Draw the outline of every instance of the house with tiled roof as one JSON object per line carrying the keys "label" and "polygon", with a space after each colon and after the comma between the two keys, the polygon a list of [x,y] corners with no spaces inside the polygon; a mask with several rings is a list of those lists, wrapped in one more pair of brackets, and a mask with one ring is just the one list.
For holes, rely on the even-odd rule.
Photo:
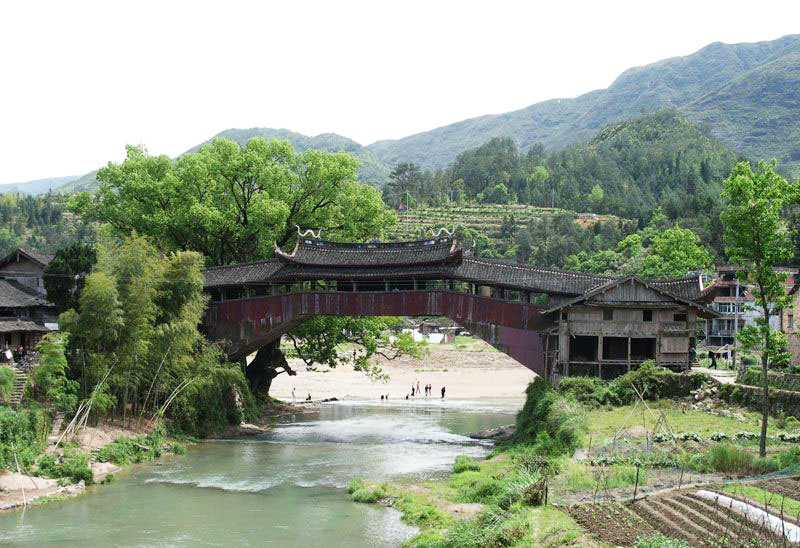
{"label": "house with tiled roof", "polygon": [[53,256],[29,250],[18,248],[0,260],[0,279],[11,280],[28,287],[40,294],[44,295],[46,292],[43,281],[43,271],[45,267],[51,260]]}
{"label": "house with tiled roof", "polygon": [[43,269],[53,257],[43,254],[19,248],[0,260],[0,347],[16,348],[20,346],[30,350],[45,333],[56,327],[57,313],[55,306],[46,299],[43,278]]}

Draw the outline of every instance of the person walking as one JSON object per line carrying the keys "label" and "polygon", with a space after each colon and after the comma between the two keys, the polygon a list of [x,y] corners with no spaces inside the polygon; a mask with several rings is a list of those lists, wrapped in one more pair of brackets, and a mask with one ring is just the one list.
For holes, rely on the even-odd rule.
{"label": "person walking", "polygon": [[445,389],[444,385],[441,389],[441,398],[443,399],[445,396],[446,387]]}
{"label": "person walking", "polygon": [[411,396],[414,397],[415,395],[415,389],[413,384],[412,383],[411,392]]}
{"label": "person walking", "polygon": [[416,382],[416,388],[417,394],[419,393],[420,389],[420,385],[418,379]]}
{"label": "person walking", "polygon": [[293,387],[292,392],[292,402],[293,404],[296,403],[295,387],[294,389]]}
{"label": "person walking", "polygon": [[709,368],[710,369],[717,369],[716,354],[713,352],[709,352],[710,363]]}

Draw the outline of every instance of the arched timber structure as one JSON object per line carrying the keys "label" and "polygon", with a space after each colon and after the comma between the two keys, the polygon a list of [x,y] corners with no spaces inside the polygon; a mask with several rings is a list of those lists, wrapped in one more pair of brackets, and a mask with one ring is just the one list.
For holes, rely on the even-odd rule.
{"label": "arched timber structure", "polygon": [[[639,356],[631,354],[631,338],[638,340],[635,314],[628,313],[622,321],[611,321],[593,335],[579,334],[593,323],[593,313],[598,311],[607,319],[609,309],[656,311],[686,316],[670,322],[651,322],[644,330],[660,342],[669,333],[687,339],[693,337],[694,317],[715,314],[703,304],[713,297],[696,276],[681,279],[644,282],[633,277],[615,279],[591,274],[557,271],[512,262],[470,257],[449,237],[413,242],[345,244],[301,237],[291,254],[276,248],[276,258],[250,263],[212,268],[205,270],[205,289],[212,298],[203,326],[209,338],[227,340],[230,359],[240,360],[316,315],[366,316],[447,316],[541,376],[556,371],[565,375],[582,364],[603,377],[603,363],[620,365],[620,337],[627,337],[628,347],[623,364],[629,369]],[[654,359],[671,354],[670,359],[659,360],[670,365],[688,362],[688,342],[667,352],[652,351]],[[570,339],[591,336],[598,338],[596,345],[570,347]],[[603,352],[603,338],[613,339],[613,352]],[[634,351],[645,347],[634,341]]]}

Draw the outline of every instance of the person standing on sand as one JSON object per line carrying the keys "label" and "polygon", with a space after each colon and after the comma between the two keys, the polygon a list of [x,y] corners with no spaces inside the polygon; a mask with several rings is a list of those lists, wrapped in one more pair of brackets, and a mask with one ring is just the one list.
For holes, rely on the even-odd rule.
{"label": "person standing on sand", "polygon": [[418,379],[416,382],[416,388],[417,394],[419,393],[420,389],[420,385]]}
{"label": "person standing on sand", "polygon": [[292,391],[292,400],[293,404],[297,402],[296,401],[295,388],[293,388]]}
{"label": "person standing on sand", "polygon": [[441,398],[443,399],[445,396],[445,392],[446,390],[444,386],[443,386],[441,390]]}

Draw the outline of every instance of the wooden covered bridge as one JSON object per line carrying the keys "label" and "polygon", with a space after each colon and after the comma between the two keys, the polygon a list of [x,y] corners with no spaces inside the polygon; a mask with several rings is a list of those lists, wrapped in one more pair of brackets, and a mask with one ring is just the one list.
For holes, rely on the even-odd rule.
{"label": "wooden covered bridge", "polygon": [[318,315],[361,316],[446,316],[540,375],[561,374],[588,374],[611,378],[650,358],[668,367],[687,368],[697,317],[711,317],[716,314],[705,305],[713,298],[713,289],[703,289],[700,277],[645,282],[634,277],[616,278],[547,269],[513,262],[471,257],[450,237],[400,243],[336,243],[302,236],[291,254],[276,248],[276,258],[249,263],[206,269],[204,287],[212,299],[202,327],[211,339],[226,341],[230,359],[239,360],[269,344],[308,319]]}

